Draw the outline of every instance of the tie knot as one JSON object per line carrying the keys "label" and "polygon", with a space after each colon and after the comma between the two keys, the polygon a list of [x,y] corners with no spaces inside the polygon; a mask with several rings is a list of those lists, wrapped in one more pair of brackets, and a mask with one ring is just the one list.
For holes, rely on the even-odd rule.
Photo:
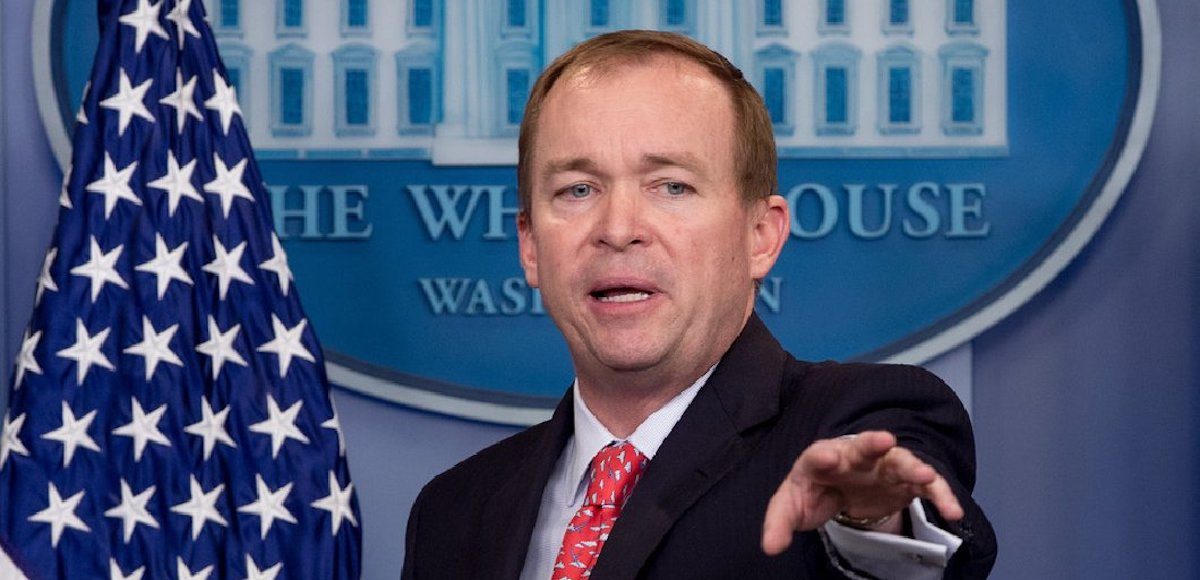
{"label": "tie knot", "polygon": [[591,462],[592,473],[583,505],[622,507],[640,478],[649,459],[628,442],[621,443],[607,446],[599,451]]}

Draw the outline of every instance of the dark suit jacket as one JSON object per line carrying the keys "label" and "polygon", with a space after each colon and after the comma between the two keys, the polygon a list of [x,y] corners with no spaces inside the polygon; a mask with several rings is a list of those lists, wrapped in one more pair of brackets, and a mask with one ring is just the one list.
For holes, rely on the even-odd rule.
{"label": "dark suit jacket", "polygon": [[[841,578],[817,532],[799,533],[785,554],[768,558],[759,548],[765,506],[801,452],[815,440],[873,429],[887,430],[947,478],[967,512],[960,523],[941,522],[932,506],[926,510],[932,520],[965,540],[948,567],[946,578],[983,578],[991,568],[996,554],[994,531],[970,495],[974,482],[974,446],[969,418],[953,393],[935,376],[917,367],[799,362],[785,352],[758,318],[754,315],[657,452],[624,509],[598,559],[591,578]],[[549,420],[489,447],[434,479],[423,489],[412,508],[407,533],[403,578],[518,578],[523,565],[545,485],[573,429],[572,398],[568,392]]]}

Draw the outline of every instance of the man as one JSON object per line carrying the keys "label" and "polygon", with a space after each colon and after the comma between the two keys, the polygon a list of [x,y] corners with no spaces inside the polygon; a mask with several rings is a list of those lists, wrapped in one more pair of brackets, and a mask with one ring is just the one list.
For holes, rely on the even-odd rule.
{"label": "man", "polygon": [[752,311],[758,282],[771,270],[789,234],[789,209],[777,192],[772,123],[758,95],[726,59],[682,35],[624,30],[581,43],[549,66],[532,90],[521,131],[518,175],[521,204],[518,223],[521,265],[567,342],[578,377],[550,420],[488,448],[435,479],[423,490],[410,515],[404,578],[679,578],[984,577],[996,554],[992,529],[970,496],[974,475],[972,434],[967,416],[949,389],[932,375],[912,367],[804,363],[785,353]]}

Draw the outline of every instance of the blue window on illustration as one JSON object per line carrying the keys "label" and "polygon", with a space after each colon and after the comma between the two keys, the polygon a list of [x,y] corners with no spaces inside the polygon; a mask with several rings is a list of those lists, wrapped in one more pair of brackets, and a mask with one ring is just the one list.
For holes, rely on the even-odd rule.
{"label": "blue window on illustration", "polygon": [[762,25],[768,27],[781,27],[783,24],[783,0],[763,0]]}
{"label": "blue window on illustration", "polygon": [[524,107],[530,88],[530,71],[526,69],[506,69],[506,109],[507,113],[506,118],[508,124],[517,126],[521,123],[524,111]]}
{"label": "blue window on illustration", "polygon": [[347,125],[369,125],[369,71],[362,69],[348,69],[345,74],[345,116]]}
{"label": "blue window on illustration", "polygon": [[953,19],[955,24],[962,25],[974,25],[974,4],[973,0],[952,0],[954,3],[954,10]]}
{"label": "blue window on illustration", "polygon": [[433,124],[433,71],[429,68],[409,68],[408,73],[408,119],[410,125],[424,125]]}
{"label": "blue window on illustration", "polygon": [[238,28],[240,25],[240,0],[221,0],[219,7],[220,9],[219,17],[220,15],[219,26],[223,28]]}
{"label": "blue window on illustration", "polygon": [[787,124],[787,116],[786,69],[779,67],[768,67],[763,70],[763,98],[773,124]]}
{"label": "blue window on illustration", "polygon": [[909,4],[908,0],[889,0],[889,11],[888,24],[895,26],[902,26],[909,24]]}
{"label": "blue window on illustration", "polygon": [[607,0],[590,0],[589,21],[591,27],[607,27],[610,23],[610,2]]}
{"label": "blue window on illustration", "polygon": [[908,67],[890,67],[888,71],[888,122],[895,124],[908,124],[912,122],[912,70]]}
{"label": "blue window on illustration", "polygon": [[955,67],[951,74],[951,121],[955,123],[972,123],[976,122],[975,97],[975,71],[970,68]]}
{"label": "blue window on illustration", "polygon": [[506,19],[508,27],[517,28],[522,28],[527,25],[526,0],[507,0],[507,10]]}
{"label": "blue window on illustration", "polygon": [[300,28],[303,24],[303,0],[284,0],[284,26],[290,28]]}
{"label": "blue window on illustration", "polygon": [[848,122],[848,86],[847,69],[843,67],[831,67],[827,68],[825,72],[826,122],[830,124],[843,124]]}
{"label": "blue window on illustration", "polygon": [[367,0],[347,0],[347,26],[354,28],[365,28],[368,23],[368,9]]}
{"label": "blue window on illustration", "polygon": [[433,0],[412,0],[412,26],[419,28],[430,28],[433,24],[434,9]]}
{"label": "blue window on illustration", "polygon": [[280,70],[281,103],[280,112],[280,123],[286,125],[299,125],[304,123],[304,69],[287,67]]}
{"label": "blue window on illustration", "polygon": [[832,26],[837,26],[844,25],[846,17],[845,10],[845,4],[844,0],[826,0],[826,5],[825,24]]}
{"label": "blue window on illustration", "polygon": [[687,4],[686,0],[665,0],[663,6],[664,15],[663,16],[663,21],[667,27],[685,27],[688,23]]}

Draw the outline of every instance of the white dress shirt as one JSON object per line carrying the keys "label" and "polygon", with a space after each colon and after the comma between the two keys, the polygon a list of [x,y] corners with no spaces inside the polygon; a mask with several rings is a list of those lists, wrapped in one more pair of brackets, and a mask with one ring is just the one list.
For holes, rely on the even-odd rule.
{"label": "white dress shirt", "polygon": [[[589,479],[590,463],[597,452],[614,441],[619,441],[593,415],[580,395],[577,380],[573,388],[574,435],[568,440],[543,491],[538,517],[531,538],[521,576],[521,580],[546,580],[552,577],[553,569],[566,528],[583,500]],[[827,546],[855,568],[881,578],[920,580],[941,578],[947,562],[961,544],[961,539],[930,524],[919,500],[909,507],[914,538],[852,529],[829,521],[823,527],[823,537],[827,542]],[[626,439],[652,461],[660,446],[713,372],[714,366],[694,383],[652,414]]]}

